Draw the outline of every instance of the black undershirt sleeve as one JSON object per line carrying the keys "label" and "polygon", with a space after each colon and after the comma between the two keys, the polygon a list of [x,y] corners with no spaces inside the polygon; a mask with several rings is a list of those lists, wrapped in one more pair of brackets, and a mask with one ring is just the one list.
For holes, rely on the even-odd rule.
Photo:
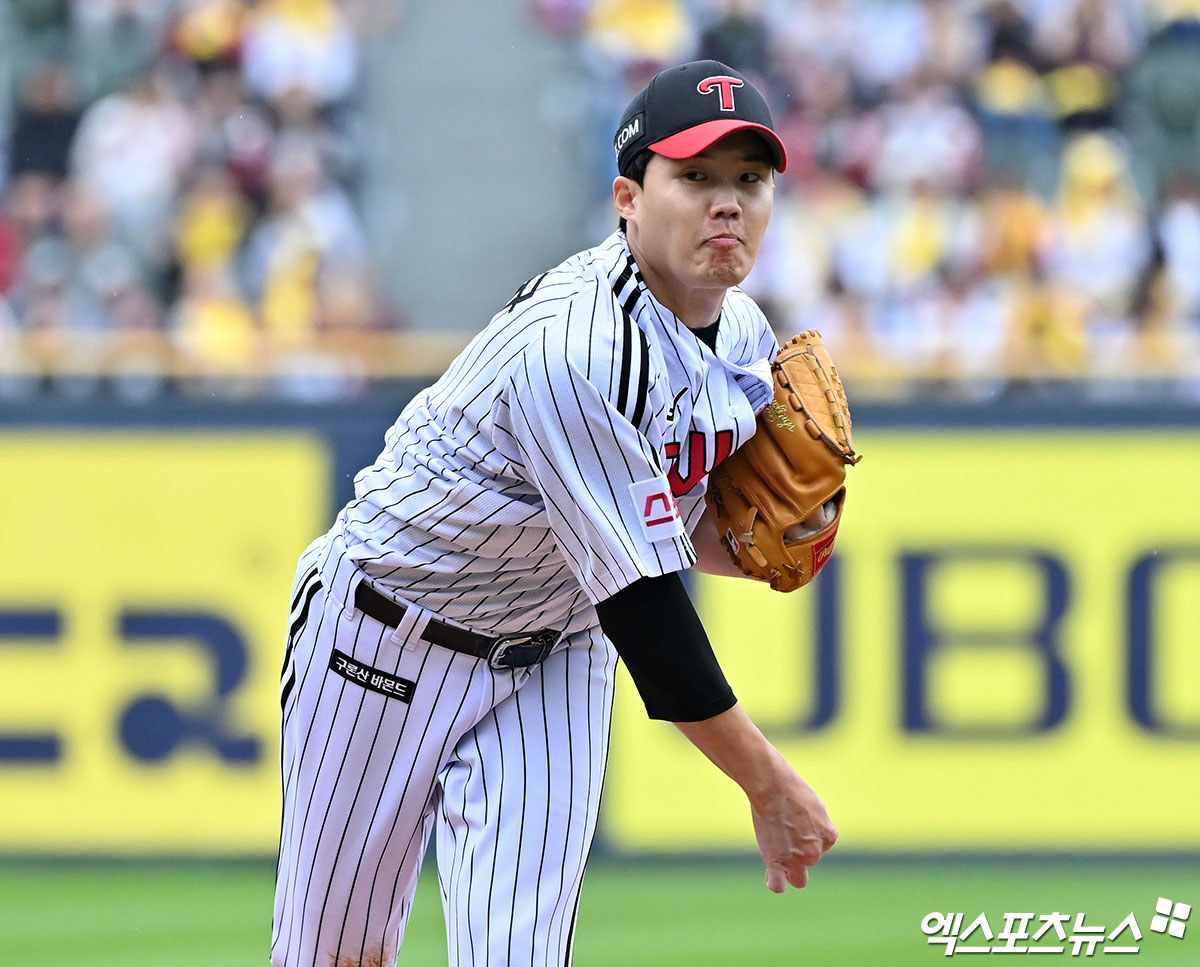
{"label": "black undershirt sleeve", "polygon": [[596,606],[602,629],[627,667],[651,718],[675,722],[703,721],[732,707],[737,701],[724,676],[700,620],[678,573],[641,578]]}

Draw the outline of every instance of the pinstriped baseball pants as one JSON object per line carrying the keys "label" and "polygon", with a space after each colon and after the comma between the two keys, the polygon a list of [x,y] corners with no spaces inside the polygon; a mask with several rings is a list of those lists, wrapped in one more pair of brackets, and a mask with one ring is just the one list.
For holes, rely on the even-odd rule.
{"label": "pinstriped baseball pants", "polygon": [[[434,831],[451,967],[561,967],[570,963],[575,916],[585,864],[595,829],[608,746],[616,656],[597,628],[568,636],[538,667],[495,671],[484,661],[426,642],[420,636],[430,613],[409,606],[400,627],[391,627],[353,609],[353,590],[361,572],[345,557],[339,540],[327,536],[313,543],[299,560],[282,683],[281,761],[283,804],[270,961],[280,967],[392,967],[403,936],[427,842]],[[329,668],[335,648],[356,665],[415,683],[409,700],[364,687]]]}

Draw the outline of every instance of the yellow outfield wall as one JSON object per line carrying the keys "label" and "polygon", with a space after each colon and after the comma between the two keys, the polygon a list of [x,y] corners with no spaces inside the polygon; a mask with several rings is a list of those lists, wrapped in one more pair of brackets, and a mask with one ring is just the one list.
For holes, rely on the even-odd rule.
{"label": "yellow outfield wall", "polygon": [[[698,577],[695,597],[716,649],[741,702],[823,797],[839,830],[843,850],[1200,850],[1200,436],[1182,432],[986,432],[858,433],[863,462],[849,471],[847,507],[833,560],[811,586],[785,596],[746,581]],[[676,851],[754,849],[745,798],[666,724],[648,722],[627,676],[618,695],[603,831],[617,848]]]}
{"label": "yellow outfield wall", "polygon": [[[848,504],[835,556],[812,586],[785,596],[741,580],[697,578],[694,596],[730,679],[745,706],[826,799],[846,850],[1200,850],[1200,433],[992,431],[863,433],[855,438],[866,459],[850,472]],[[279,802],[277,756],[278,679],[291,579],[298,552],[329,523],[338,464],[328,436],[300,430],[109,430],[0,430],[0,852],[270,854],[276,846]],[[605,846],[628,851],[692,852],[754,849],[743,796],[666,724],[650,722],[622,671],[601,829]]]}
{"label": "yellow outfield wall", "polygon": [[0,850],[27,852],[269,852],[278,840],[277,694],[292,575],[299,552],[327,523],[331,471],[325,443],[305,433],[109,432],[0,435]]}

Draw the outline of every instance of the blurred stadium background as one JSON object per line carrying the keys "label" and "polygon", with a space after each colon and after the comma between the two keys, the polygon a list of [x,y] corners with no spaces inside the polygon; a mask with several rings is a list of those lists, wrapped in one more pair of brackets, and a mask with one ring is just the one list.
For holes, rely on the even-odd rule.
{"label": "blurred stadium background", "polygon": [[[1156,964],[1200,963],[1200,925],[1179,940],[1147,930],[1157,896],[1200,902],[1200,163],[1200,2],[1191,0],[394,0],[4,0],[0,23],[0,964],[207,964],[264,963],[277,818],[275,692],[286,599],[295,556],[342,502],[398,410],[528,277],[610,232],[611,135],[625,102],[660,66],[694,56],[714,56],[753,76],[767,93],[791,158],[761,262],[747,282],[782,339],[811,326],[823,331],[847,382],[861,451],[838,555],[812,588],[790,597],[698,579],[692,589],[741,699],[827,800],[843,837],[806,892],[778,901],[760,889],[744,804],[670,729],[647,723],[631,688],[619,695],[608,795],[576,953],[578,964],[910,964],[943,955],[920,931],[926,913],[1082,912],[1110,928],[1132,911],[1146,933],[1141,956]],[[440,963],[436,887],[426,882],[408,963]]]}

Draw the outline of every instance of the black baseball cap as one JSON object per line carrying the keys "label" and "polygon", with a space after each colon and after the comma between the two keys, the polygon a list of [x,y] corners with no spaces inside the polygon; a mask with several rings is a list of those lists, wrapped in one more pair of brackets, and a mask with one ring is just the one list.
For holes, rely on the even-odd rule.
{"label": "black baseball cap", "polygon": [[697,155],[722,138],[737,131],[752,130],[760,133],[771,151],[775,169],[785,171],[787,161],[784,146],[775,132],[769,108],[759,91],[739,72],[716,60],[699,60],[672,67],[658,73],[630,103],[623,115],[614,140],[618,171],[625,175],[633,158],[644,148],[669,158],[682,159]]}

